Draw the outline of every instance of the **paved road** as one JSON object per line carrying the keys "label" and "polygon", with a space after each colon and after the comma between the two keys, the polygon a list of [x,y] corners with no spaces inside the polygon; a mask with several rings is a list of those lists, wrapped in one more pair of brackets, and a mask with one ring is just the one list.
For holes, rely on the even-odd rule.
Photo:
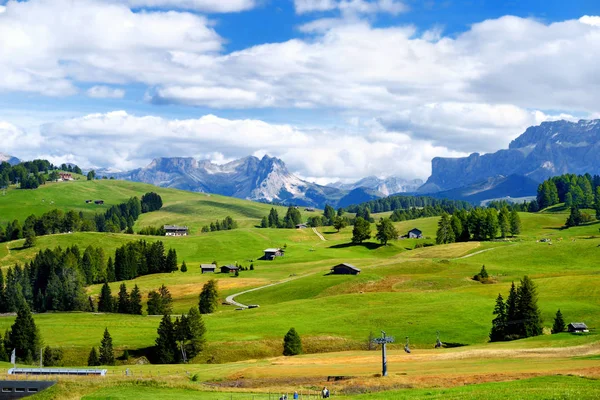
{"label": "paved road", "polygon": [[317,229],[313,227],[312,229],[313,231],[322,241],[326,241],[326,240],[323,235],[320,232],[319,233]]}

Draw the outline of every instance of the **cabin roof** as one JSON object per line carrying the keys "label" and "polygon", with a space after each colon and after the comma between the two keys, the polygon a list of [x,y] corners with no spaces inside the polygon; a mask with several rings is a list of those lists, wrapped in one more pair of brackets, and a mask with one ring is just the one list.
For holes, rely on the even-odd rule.
{"label": "cabin roof", "polygon": [[332,269],[335,269],[337,267],[346,267],[356,271],[358,272],[362,271],[360,269],[356,267],[351,264],[346,263],[342,263],[333,267]]}

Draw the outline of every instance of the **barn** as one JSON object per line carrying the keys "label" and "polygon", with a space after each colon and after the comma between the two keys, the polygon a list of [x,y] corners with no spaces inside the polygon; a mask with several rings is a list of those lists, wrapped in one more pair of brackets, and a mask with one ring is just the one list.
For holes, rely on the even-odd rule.
{"label": "barn", "polygon": [[264,250],[264,254],[263,259],[266,260],[273,260],[277,257],[281,257],[284,256],[284,250],[283,250],[279,248],[270,248]]}
{"label": "barn", "polygon": [[215,264],[201,264],[200,266],[202,275],[203,274],[208,273],[215,273],[216,269],[217,268]]}
{"label": "barn", "polygon": [[356,275],[360,274],[361,270],[358,268],[350,264],[346,263],[342,263],[335,266],[331,269],[331,274],[344,275]]}
{"label": "barn", "polygon": [[585,323],[570,323],[568,326],[568,332],[575,333],[580,333],[589,332],[589,330]]}
{"label": "barn", "polygon": [[239,269],[238,267],[231,265],[221,266],[220,271],[222,273],[233,273]]}
{"label": "barn", "polygon": [[414,228],[408,232],[407,237],[410,239],[421,239],[423,238],[422,231],[416,228]]}

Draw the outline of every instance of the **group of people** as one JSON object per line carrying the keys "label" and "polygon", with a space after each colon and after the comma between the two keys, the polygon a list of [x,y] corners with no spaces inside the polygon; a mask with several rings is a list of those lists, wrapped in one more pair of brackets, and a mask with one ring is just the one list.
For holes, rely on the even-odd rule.
{"label": "group of people", "polygon": [[[330,393],[328,389],[325,387],[324,386],[321,392],[322,398],[328,398],[330,397]],[[295,391],[292,398],[296,400],[299,399],[299,395],[297,391]],[[279,400],[288,400],[287,394],[283,394],[280,398]]]}

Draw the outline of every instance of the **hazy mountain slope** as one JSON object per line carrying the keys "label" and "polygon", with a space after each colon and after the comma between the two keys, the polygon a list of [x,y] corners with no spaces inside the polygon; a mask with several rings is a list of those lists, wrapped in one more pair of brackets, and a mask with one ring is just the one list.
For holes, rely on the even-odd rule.
{"label": "hazy mountain slope", "polygon": [[7,162],[12,165],[16,165],[20,163],[22,161],[17,158],[3,153],[0,153],[0,162]]}
{"label": "hazy mountain slope", "polygon": [[398,193],[411,192],[415,192],[419,187],[423,185],[423,181],[420,179],[408,180],[396,177],[390,177],[382,179],[375,176],[370,176],[353,183],[348,183],[336,182],[328,185],[328,186],[344,190],[348,190],[351,191],[358,188],[364,188],[377,191],[385,196],[387,196]]}

